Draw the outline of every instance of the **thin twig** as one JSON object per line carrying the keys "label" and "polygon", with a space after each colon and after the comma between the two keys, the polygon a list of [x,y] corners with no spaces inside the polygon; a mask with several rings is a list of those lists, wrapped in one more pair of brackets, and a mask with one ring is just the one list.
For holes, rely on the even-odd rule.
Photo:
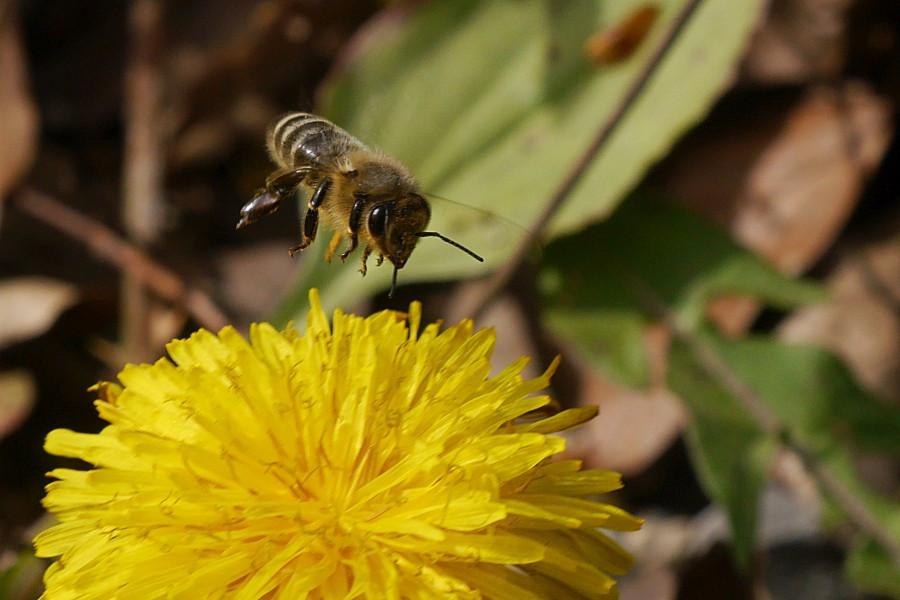
{"label": "thin twig", "polygon": [[26,187],[11,199],[13,206],[87,246],[102,260],[116,267],[123,273],[128,272],[138,281],[163,299],[181,306],[202,326],[216,332],[229,323],[227,316],[205,292],[184,282],[178,275],[153,260],[135,244],[128,242],[111,229],[76,211],[50,196]]}
{"label": "thin twig", "polygon": [[[149,246],[158,238],[163,218],[164,139],[162,117],[163,90],[164,80],[162,72],[163,46],[162,22],[163,18],[163,6],[160,0],[133,0],[129,16],[131,39],[131,49],[124,85],[124,106],[125,140],[122,191],[123,204],[122,213],[123,226],[129,238],[141,247]],[[150,331],[151,301],[147,296],[140,280],[127,270],[123,274],[121,332],[126,355],[132,360],[149,360],[153,353]]]}
{"label": "thin twig", "polygon": [[744,409],[766,434],[779,441],[784,448],[798,456],[809,473],[825,491],[841,508],[850,521],[862,532],[873,539],[887,551],[896,566],[900,567],[900,542],[894,538],[869,509],[840,479],[794,436],[791,430],[773,414],[751,387],[724,361],[716,350],[680,322],[669,308],[650,287],[640,280],[623,272],[629,284],[637,291],[640,298],[647,308],[671,330],[675,338],[686,346],[703,370],[737,400]]}
{"label": "thin twig", "polygon": [[[623,121],[626,114],[641,94],[697,8],[702,0],[689,0],[672,22],[664,37],[599,130],[590,144],[555,191],[541,213],[527,229],[535,236],[540,236],[591,164]],[[505,287],[527,258],[534,243],[529,235],[517,247],[507,262],[485,282],[477,286],[472,293],[460,298],[454,314],[477,318]]]}

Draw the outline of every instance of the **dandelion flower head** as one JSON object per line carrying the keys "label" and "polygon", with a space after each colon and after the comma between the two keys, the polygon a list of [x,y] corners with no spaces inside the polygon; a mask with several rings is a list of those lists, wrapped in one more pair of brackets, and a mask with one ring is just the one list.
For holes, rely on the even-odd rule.
{"label": "dandelion flower head", "polygon": [[336,312],[331,326],[313,290],[305,335],[264,324],[251,327],[249,341],[230,327],[216,335],[203,330],[168,345],[169,359],[123,369],[119,384],[98,384],[97,411],[110,424],[97,435],[58,429],[47,435],[46,448],[51,454],[82,459],[94,466],[91,470],[55,469],[43,504],[60,521],[35,538],[38,557],[60,557],[45,572],[46,599],[92,598],[377,599],[463,598],[467,599],[616,598],[615,575],[628,571],[633,559],[600,529],[635,530],[642,522],[621,509],[586,498],[621,487],[619,474],[603,470],[583,470],[579,461],[550,459],[564,450],[564,439],[550,434],[590,420],[595,410],[574,409],[541,418],[522,418],[550,401],[534,394],[546,387],[555,364],[537,379],[523,380],[524,357],[491,378],[490,356],[495,337],[491,329],[474,332],[470,320],[441,331],[437,323],[420,330],[421,306],[413,304],[408,315],[388,310],[366,318]]}

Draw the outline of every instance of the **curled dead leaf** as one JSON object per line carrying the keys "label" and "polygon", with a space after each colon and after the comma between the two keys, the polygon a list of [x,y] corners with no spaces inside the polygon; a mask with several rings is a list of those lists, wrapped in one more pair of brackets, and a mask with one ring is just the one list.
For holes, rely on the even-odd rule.
{"label": "curled dead leaf", "polygon": [[32,408],[36,394],[36,385],[31,374],[25,371],[18,370],[0,373],[0,440],[17,429],[22,422],[26,419]]}
{"label": "curled dead leaf", "polygon": [[[713,120],[688,139],[657,174],[670,195],[731,231],[735,238],[788,274],[798,275],[814,264],[833,243],[858,203],[865,182],[885,153],[892,131],[889,103],[862,82],[849,81],[835,86],[817,86],[788,106],[773,106],[756,114],[736,114],[726,122]],[[740,334],[757,315],[758,305],[748,298],[724,298],[711,305],[710,315],[727,333]]]}
{"label": "curled dead leaf", "polygon": [[77,300],[78,294],[76,287],[70,284],[56,280],[42,277],[21,277],[0,282],[0,348],[41,335],[51,327],[59,315]]}
{"label": "curled dead leaf", "polygon": [[848,13],[853,0],[783,0],[779,2],[772,2],[768,17],[761,28],[755,34],[744,60],[742,79],[769,85],[802,83],[837,76],[846,59],[844,39]]}

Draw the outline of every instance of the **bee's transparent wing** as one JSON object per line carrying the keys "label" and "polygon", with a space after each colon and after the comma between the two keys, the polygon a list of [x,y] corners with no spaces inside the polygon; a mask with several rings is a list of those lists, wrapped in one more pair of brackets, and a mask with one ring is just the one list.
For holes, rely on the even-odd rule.
{"label": "bee's transparent wing", "polygon": [[[523,241],[534,237],[511,217],[497,214],[485,209],[435,196],[428,195],[433,214],[427,231],[436,232],[484,259],[483,272],[501,265]],[[416,271],[430,271],[444,279],[470,274],[473,270],[472,257],[437,238],[427,238],[420,241],[406,268],[416,266]]]}

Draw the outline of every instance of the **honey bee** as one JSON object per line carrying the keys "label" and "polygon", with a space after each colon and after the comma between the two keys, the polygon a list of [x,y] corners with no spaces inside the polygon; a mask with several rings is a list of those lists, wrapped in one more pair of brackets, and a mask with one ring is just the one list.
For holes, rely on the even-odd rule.
{"label": "honey bee", "polygon": [[308,247],[316,238],[321,208],[326,222],[335,232],[324,258],[329,263],[345,235],[349,245],[339,256],[342,262],[361,244],[363,246],[360,272],[365,276],[367,259],[374,250],[378,253],[377,266],[386,258],[394,265],[391,287],[388,296],[392,297],[396,287],[398,270],[405,266],[420,237],[436,237],[483,262],[483,258],[462,245],[435,231],[426,231],[431,215],[431,207],[410,171],[396,158],[369,148],[347,132],[324,118],[308,113],[291,113],[276,122],[267,139],[269,154],[278,169],[267,178],[266,183],[241,210],[237,229],[244,227],[275,211],[301,185],[307,193],[308,207],[303,221],[301,242],[288,250],[292,256]]}

